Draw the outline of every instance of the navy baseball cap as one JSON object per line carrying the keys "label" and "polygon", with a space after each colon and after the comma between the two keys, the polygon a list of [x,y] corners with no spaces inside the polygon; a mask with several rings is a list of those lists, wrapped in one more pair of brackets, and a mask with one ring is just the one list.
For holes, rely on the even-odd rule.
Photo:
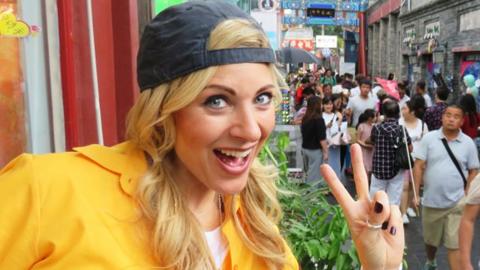
{"label": "navy baseball cap", "polygon": [[213,66],[240,63],[275,63],[275,52],[270,48],[233,48],[214,50],[207,50],[208,40],[211,32],[218,24],[225,20],[238,18],[248,20],[263,32],[257,22],[250,16],[237,7],[225,2],[208,0],[204,1],[197,0],[170,7],[157,15],[146,27],[142,36],[137,57],[137,79],[141,91],[152,88],[164,83],[186,75],[198,70]]}

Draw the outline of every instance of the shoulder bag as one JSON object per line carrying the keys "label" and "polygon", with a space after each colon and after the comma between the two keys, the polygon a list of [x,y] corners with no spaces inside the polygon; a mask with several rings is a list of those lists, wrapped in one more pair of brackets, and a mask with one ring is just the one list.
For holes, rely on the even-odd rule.
{"label": "shoulder bag", "polygon": [[447,140],[444,138],[442,138],[442,142],[446,149],[450,158],[454,164],[461,176],[463,181],[464,187],[464,189],[466,189],[467,183],[466,178],[462,170],[458,161],[455,157],[448,144]]}
{"label": "shoulder bag", "polygon": [[[347,132],[343,132],[341,129],[341,122],[339,126],[338,124],[338,132],[334,135],[331,137],[330,144],[335,145],[346,145],[350,143],[351,139],[350,134]],[[332,121],[336,121],[337,119],[336,114],[333,119],[335,119]]]}

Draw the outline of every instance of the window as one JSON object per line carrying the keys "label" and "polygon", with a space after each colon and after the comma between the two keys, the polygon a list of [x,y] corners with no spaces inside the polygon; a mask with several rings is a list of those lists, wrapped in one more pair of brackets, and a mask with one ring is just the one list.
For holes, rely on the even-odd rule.
{"label": "window", "polygon": [[480,9],[473,11],[460,15],[460,31],[466,31],[480,28],[480,20],[478,19],[480,16]]}

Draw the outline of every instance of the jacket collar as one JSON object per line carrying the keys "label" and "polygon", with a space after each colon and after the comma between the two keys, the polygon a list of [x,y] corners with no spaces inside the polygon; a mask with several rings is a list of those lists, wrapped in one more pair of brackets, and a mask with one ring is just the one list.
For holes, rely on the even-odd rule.
{"label": "jacket collar", "polygon": [[[148,165],[144,152],[133,143],[128,141],[109,147],[96,144],[82,147],[73,148],[74,151],[79,153],[106,169],[120,175],[120,182],[122,190],[130,196],[134,196],[140,179],[143,176],[147,169]],[[226,196],[225,201],[226,208],[229,209],[231,203],[235,203],[234,205],[236,213],[241,208],[239,195],[233,196]],[[228,210],[226,212],[228,215]]]}
{"label": "jacket collar", "polygon": [[130,141],[129,141],[110,147],[99,145],[91,145],[83,147],[75,147],[73,150],[81,154],[102,167],[119,175],[120,177],[120,184],[123,191],[132,197],[135,193],[139,180],[143,175],[147,168],[147,164],[144,153]]}

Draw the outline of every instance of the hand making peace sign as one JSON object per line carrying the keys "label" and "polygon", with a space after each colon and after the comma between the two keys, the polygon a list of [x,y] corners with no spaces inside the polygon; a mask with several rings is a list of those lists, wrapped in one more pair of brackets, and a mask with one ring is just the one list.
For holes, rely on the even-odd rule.
{"label": "hand making peace sign", "polygon": [[368,178],[363,163],[361,148],[358,144],[353,144],[351,148],[352,164],[354,172],[354,177],[356,189],[359,198],[356,201],[352,198],[329,165],[322,165],[320,170],[323,176],[330,187],[333,194],[339,203],[343,210],[346,218],[364,270],[398,270],[402,262],[404,247],[404,235],[403,224],[400,212],[399,207],[394,205],[390,206],[387,194],[383,191],[377,192],[372,199],[369,195]]}

